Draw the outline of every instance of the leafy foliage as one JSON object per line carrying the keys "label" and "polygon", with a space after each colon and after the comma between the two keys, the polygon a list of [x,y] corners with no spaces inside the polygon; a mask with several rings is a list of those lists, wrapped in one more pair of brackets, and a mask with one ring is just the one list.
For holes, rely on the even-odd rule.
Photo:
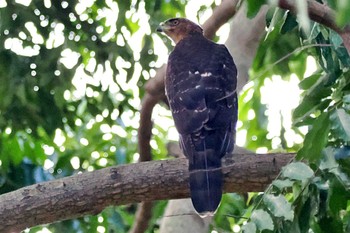
{"label": "leafy foliage", "polygon": [[[243,232],[262,232],[268,230],[274,232],[347,232],[349,228],[349,199],[350,191],[349,181],[349,130],[350,114],[348,106],[349,85],[348,72],[350,66],[348,53],[342,45],[339,35],[321,25],[313,22],[311,32],[299,31],[296,27],[297,25],[289,13],[283,16],[274,13],[272,22],[274,29],[270,31],[262,44],[269,44],[269,38],[273,38],[274,32],[279,34],[277,38],[283,38],[284,34],[297,33],[299,41],[304,48],[300,53],[315,57],[319,66],[316,72],[304,78],[304,72],[299,72],[300,86],[303,91],[301,102],[293,112],[293,128],[297,131],[299,127],[307,127],[307,132],[304,138],[303,145],[298,151],[296,159],[308,160],[309,166],[302,162],[294,162],[285,167],[279,176],[264,193],[262,199],[255,204],[255,208],[247,224],[242,227]],[[338,11],[337,22],[342,25],[349,23],[349,19],[343,15],[346,7],[350,6],[349,1],[326,1]],[[266,220],[263,226],[255,218],[256,214],[273,221],[273,227],[269,224],[270,220]],[[283,67],[283,63],[288,63],[293,56],[300,51],[291,53],[287,60],[278,60],[282,62],[276,66]],[[266,70],[266,78],[276,73],[276,69],[269,74]],[[259,71],[261,61],[257,66],[252,66]],[[273,60],[265,63],[273,65]],[[254,62],[260,61],[258,55]],[[263,55],[263,59],[267,60],[268,56]],[[289,70],[287,75],[295,71]],[[339,5],[344,7],[341,11]],[[260,71],[261,75],[265,74]]]}
{"label": "leafy foliage", "polygon": [[[138,125],[140,100],[144,94],[144,84],[155,73],[155,69],[163,64],[158,59],[159,54],[154,47],[155,43],[161,41],[160,37],[153,32],[159,22],[184,12],[184,5],[176,1],[123,1],[119,2],[107,1],[45,1],[33,0],[22,3],[15,1],[2,1],[0,9],[0,100],[0,192],[5,193],[27,185],[70,175],[83,171],[90,171],[113,165],[134,162],[138,155],[136,138]],[[126,232],[134,221],[135,206],[108,209],[99,215],[50,225],[49,230],[57,232],[95,232],[98,226],[104,227],[110,232]],[[153,153],[155,159],[163,158],[166,154],[166,130],[158,128],[158,133],[154,140]],[[164,202],[161,208],[155,207],[155,218],[159,217],[164,208]],[[43,227],[37,227],[29,231],[36,232]]]}
{"label": "leafy foliage", "polygon": [[[139,116],[138,109],[144,93],[144,85],[162,63],[159,47],[170,48],[170,43],[152,32],[159,22],[171,17],[185,15],[187,1],[166,0],[144,1],[47,1],[31,0],[27,4],[14,1],[1,1],[0,13],[0,192],[4,193],[35,183],[118,164],[133,163],[138,156],[136,139]],[[250,193],[245,196],[234,194],[226,194],[218,211],[212,228],[230,232],[233,226],[239,226],[245,232],[350,232],[349,200],[350,196],[350,144],[350,81],[349,76],[350,58],[338,34],[321,25],[309,21],[306,14],[293,14],[271,6],[266,16],[268,30],[259,47],[250,71],[251,79],[240,95],[240,132],[245,131],[245,147],[252,150],[265,149],[269,151],[298,151],[297,160],[284,168],[280,175],[264,193]],[[94,232],[100,227],[109,232],[127,232],[134,221],[135,205],[108,208],[98,215],[51,224],[46,227],[53,232]],[[262,102],[263,97],[262,90],[268,82],[273,82],[277,75],[283,82],[290,82],[295,78],[300,81],[299,88],[303,91],[300,102],[293,112],[293,125],[284,124],[288,114],[280,112],[280,133],[273,136],[268,126],[275,123],[269,117],[269,105]],[[166,157],[167,130],[155,122],[152,146],[154,160]],[[323,0],[336,11],[336,21],[340,27],[349,23],[350,0]],[[157,202],[149,230],[155,232],[165,207],[165,202]],[[247,0],[247,15],[252,18],[267,1]],[[316,72],[307,75],[310,56],[318,62]],[[198,7],[197,16],[203,15],[204,11],[216,5],[212,3]],[[302,140],[291,142],[287,135],[291,133]],[[28,232],[39,232],[43,227],[34,227]],[[297,10],[304,9],[302,4]]]}

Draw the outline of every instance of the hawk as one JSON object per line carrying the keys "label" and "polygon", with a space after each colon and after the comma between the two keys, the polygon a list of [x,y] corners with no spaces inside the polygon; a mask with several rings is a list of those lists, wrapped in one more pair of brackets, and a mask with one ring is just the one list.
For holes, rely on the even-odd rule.
{"label": "hawk", "polygon": [[185,18],[174,18],[161,23],[157,29],[158,32],[163,32],[175,42],[175,47],[169,56],[165,82],[165,89],[176,128],[179,133],[180,146],[189,161],[190,185],[190,192],[193,205],[198,214],[202,216],[213,215],[220,203],[222,194],[222,183],[221,158],[228,153],[232,152],[234,146],[237,117],[237,96],[236,92],[237,70],[232,57],[224,45],[217,44],[205,38],[201,27]]}

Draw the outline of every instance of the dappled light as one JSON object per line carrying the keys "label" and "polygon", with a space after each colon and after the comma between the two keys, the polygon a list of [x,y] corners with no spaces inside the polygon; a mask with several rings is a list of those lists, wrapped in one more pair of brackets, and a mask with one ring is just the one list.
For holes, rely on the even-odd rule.
{"label": "dappled light", "polygon": [[[47,0],[0,0],[0,194],[1,216],[5,216],[7,222],[0,224],[0,232],[48,233],[53,232],[127,232],[131,233],[152,232],[169,232],[169,222],[176,222],[177,232],[268,232],[318,232],[323,231],[348,232],[350,228],[349,219],[350,177],[348,158],[350,154],[350,56],[350,2],[326,0],[322,1],[308,0],[304,2],[279,0],[273,4],[268,1],[204,0],[134,0],[130,1],[98,0],[61,1]],[[178,198],[188,197],[187,163],[178,144],[179,139],[164,91],[164,79],[169,55],[176,43],[155,31],[159,23],[173,17],[185,17],[202,26],[204,35],[218,43],[226,44],[238,68],[238,117],[234,156],[228,155],[224,163],[224,192],[242,191],[246,194],[227,193],[223,196],[222,203],[211,221],[206,222],[193,213],[192,207],[179,211],[166,206],[169,197]],[[79,186],[82,179],[90,181]],[[61,196],[46,196],[50,192]],[[37,208],[36,203],[46,203]],[[150,181],[155,173],[159,176]],[[85,192],[82,199],[79,192]],[[133,202],[143,202],[139,206]]]}

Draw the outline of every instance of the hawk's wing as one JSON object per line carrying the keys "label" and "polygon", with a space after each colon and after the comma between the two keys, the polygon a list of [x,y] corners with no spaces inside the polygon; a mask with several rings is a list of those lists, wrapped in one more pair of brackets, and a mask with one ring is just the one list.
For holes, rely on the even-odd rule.
{"label": "hawk's wing", "polygon": [[204,212],[213,212],[217,207],[221,199],[222,177],[220,169],[221,165],[221,158],[227,153],[231,152],[233,148],[234,140],[235,125],[237,120],[237,106],[236,83],[237,71],[232,58],[225,46],[216,44],[203,38],[205,40],[187,41],[181,41],[175,48],[169,58],[166,81],[166,92],[173,115],[176,127],[180,134],[180,144],[186,156],[189,160],[191,195],[195,208],[199,213]]}

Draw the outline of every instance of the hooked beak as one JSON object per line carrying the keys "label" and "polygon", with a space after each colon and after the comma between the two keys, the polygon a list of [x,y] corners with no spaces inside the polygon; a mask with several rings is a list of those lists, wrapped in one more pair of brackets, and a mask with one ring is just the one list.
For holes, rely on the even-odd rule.
{"label": "hooked beak", "polygon": [[160,23],[158,27],[156,29],[157,32],[164,32],[165,29],[166,31],[166,27],[164,23],[162,23],[164,22]]}

